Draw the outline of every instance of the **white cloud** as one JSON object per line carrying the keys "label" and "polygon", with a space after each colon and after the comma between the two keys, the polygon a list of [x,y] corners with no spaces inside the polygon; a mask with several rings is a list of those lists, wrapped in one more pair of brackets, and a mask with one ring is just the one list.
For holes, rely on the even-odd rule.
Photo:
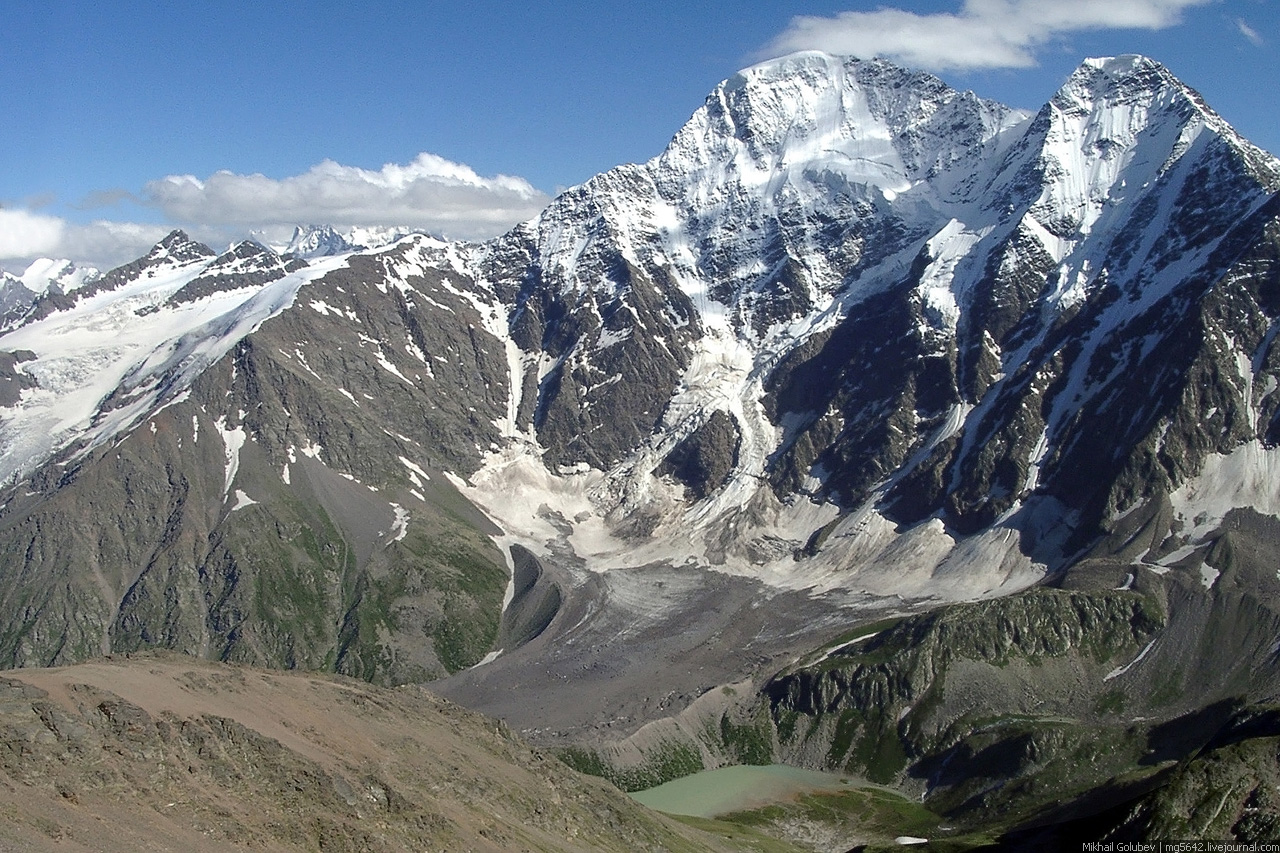
{"label": "white cloud", "polygon": [[1250,42],[1256,46],[1263,46],[1264,40],[1261,35],[1242,18],[1236,18],[1235,22],[1240,33]]}
{"label": "white cloud", "polygon": [[769,44],[765,51],[769,56],[809,49],[868,58],[877,56],[932,70],[1014,68],[1035,66],[1035,50],[1053,39],[1074,32],[1104,29],[1159,29],[1178,24],[1182,10],[1216,0],[976,0],[966,0],[957,13],[918,14],[887,7],[871,12],[842,12],[834,17],[800,16],[793,18],[787,29]]}
{"label": "white cloud", "polygon": [[388,164],[377,171],[342,165],[328,159],[300,175],[279,179],[221,171],[203,180],[191,175],[172,175],[146,184],[143,193],[147,203],[155,205],[173,220],[190,224],[260,228],[296,223],[409,226],[460,239],[478,239],[493,236],[540,212],[550,199],[521,178],[502,175],[484,179],[467,166],[424,152],[408,165]]}
{"label": "white cloud", "polygon": [[[69,258],[78,264],[107,269],[142,256],[177,223],[216,250],[253,232],[288,237],[295,224],[327,224],[341,226],[393,226],[417,228],[456,239],[481,239],[496,235],[542,211],[550,199],[522,178],[500,175],[485,179],[466,166],[424,152],[407,165],[389,164],[376,171],[350,167],[326,160],[300,175],[279,179],[221,171],[203,180],[191,175],[172,175],[146,183],[140,201],[159,209],[169,224],[144,224],[100,220],[84,225],[24,208],[0,209],[0,263],[9,270],[20,269],[38,257]],[[114,190],[91,197],[94,205],[107,204],[133,195]]]}
{"label": "white cloud", "polygon": [[141,256],[170,230],[170,226],[103,221],[81,224],[23,209],[0,209],[0,263],[12,270],[19,270],[38,257],[69,258],[78,264],[107,269]]}
{"label": "white cloud", "polygon": [[25,259],[54,252],[63,239],[66,223],[61,219],[20,209],[0,209],[0,260]]}
{"label": "white cloud", "polygon": [[121,222],[100,220],[86,224],[69,223],[65,226],[63,238],[57,250],[51,253],[55,257],[71,259],[78,264],[86,264],[105,270],[136,259],[147,253],[151,247],[174,228],[168,225]]}

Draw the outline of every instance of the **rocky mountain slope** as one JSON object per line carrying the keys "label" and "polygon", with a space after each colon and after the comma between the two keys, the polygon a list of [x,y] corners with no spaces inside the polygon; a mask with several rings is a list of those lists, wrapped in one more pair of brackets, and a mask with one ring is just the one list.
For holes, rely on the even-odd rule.
{"label": "rocky mountain slope", "polygon": [[[503,401],[464,397],[503,356],[500,343],[487,355],[467,326],[440,322],[428,312],[443,304],[482,325],[477,306],[438,272],[417,291],[386,286],[397,255],[303,263],[247,242],[218,256],[176,232],[144,259],[103,279],[119,281],[44,317],[38,311],[4,337],[18,352],[31,354],[15,368],[30,384],[4,424],[6,476],[15,483],[4,513],[5,611],[12,616],[1,642],[10,664],[66,662],[108,650],[159,645],[202,656],[346,672],[377,680],[421,680],[477,661],[493,644],[507,581],[501,557],[484,534],[486,521],[435,470],[440,465],[467,471],[478,443],[498,434],[491,424]],[[465,390],[452,399],[404,392],[438,380]],[[390,351],[388,328],[411,339]]]}
{"label": "rocky mountain slope", "polygon": [[545,753],[531,749],[502,726],[410,686],[390,691],[348,679],[264,672],[166,655],[116,659],[55,670],[23,669],[0,682],[0,814],[0,850],[269,850],[680,851],[791,850],[784,845],[724,837],[695,830],[640,807],[607,784],[573,772]]}
{"label": "rocky mountain slope", "polygon": [[[306,259],[247,242],[219,254],[175,231],[146,257],[68,292],[56,287],[8,314],[0,341],[0,662],[12,666],[61,664],[108,652],[160,646],[203,657],[346,673],[385,684],[438,678],[445,694],[498,714],[541,742],[608,746],[729,683],[753,688],[857,622],[1088,579],[1089,605],[1039,613],[1031,632],[1102,650],[1082,679],[1132,653],[1120,692],[1137,696],[1160,672],[1182,687],[1159,704],[1163,718],[1204,707],[1235,690],[1259,702],[1272,683],[1262,626],[1213,647],[1224,600],[1248,627],[1273,624],[1266,551],[1274,542],[1280,276],[1280,162],[1247,142],[1159,63],[1133,56],[1086,61],[1037,114],[1013,110],[887,63],[804,53],[754,66],[723,82],[653,161],[618,167],[560,195],[540,216],[485,244],[449,244],[419,234],[360,251],[319,230],[295,235]],[[909,695],[854,692],[880,716],[852,725],[828,707],[815,744],[774,743],[791,760],[850,761],[831,743],[869,738],[906,750],[891,776],[955,743],[938,733],[969,718],[928,718],[929,738],[912,739]],[[921,624],[894,653],[905,660],[945,647],[972,664],[991,652]],[[949,676],[933,666],[893,676],[918,691]],[[1014,608],[1068,600],[1024,593]],[[1017,618],[1000,616],[989,634],[1021,630]],[[1219,666],[1226,648],[1245,657],[1240,669]],[[1162,616],[1133,602],[1149,593]]]}

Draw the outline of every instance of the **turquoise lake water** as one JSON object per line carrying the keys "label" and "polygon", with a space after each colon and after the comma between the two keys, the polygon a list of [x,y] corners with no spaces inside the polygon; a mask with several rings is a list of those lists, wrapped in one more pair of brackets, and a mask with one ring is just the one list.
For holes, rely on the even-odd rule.
{"label": "turquoise lake water", "polygon": [[702,772],[631,794],[632,798],[650,808],[672,814],[709,817],[734,811],[756,808],[789,799],[803,792],[842,789],[851,784],[839,776],[781,765],[763,766],[733,766]]}

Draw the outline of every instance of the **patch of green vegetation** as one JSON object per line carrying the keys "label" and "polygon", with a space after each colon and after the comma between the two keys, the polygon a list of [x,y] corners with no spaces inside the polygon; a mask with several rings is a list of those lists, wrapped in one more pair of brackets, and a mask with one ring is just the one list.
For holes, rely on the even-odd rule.
{"label": "patch of green vegetation", "polygon": [[334,665],[336,671],[371,682],[381,681],[391,665],[391,653],[380,640],[384,634],[390,634],[396,627],[391,605],[404,590],[403,579],[386,578],[380,583],[373,581],[367,573],[356,577],[347,598],[347,606],[339,636],[339,645],[336,651]]}
{"label": "patch of green vegetation", "polygon": [[31,664],[24,651],[35,645],[35,639],[39,634],[39,613],[42,608],[35,605],[33,592],[28,588],[19,588],[9,611],[22,616],[5,621],[0,632],[0,657],[3,661],[4,668],[17,667],[24,663]]}
{"label": "patch of green vegetation", "polygon": [[672,741],[665,741],[659,748],[646,755],[646,762],[644,766],[648,776],[641,788],[632,788],[629,790],[638,790],[654,786],[701,771],[704,767],[701,753],[690,745]]}
{"label": "patch of green vegetation", "polygon": [[614,777],[616,775],[614,769],[593,750],[588,748],[571,746],[554,749],[553,752],[560,761],[577,771],[588,775],[607,779],[620,787]]}
{"label": "patch of green vegetation", "polygon": [[850,787],[844,790],[815,792],[802,795],[793,802],[779,803],[759,809],[723,815],[722,819],[743,824],[761,826],[787,819],[801,818],[828,826],[846,826],[871,835],[886,835],[890,839],[903,835],[923,836],[934,833],[941,822],[941,817],[918,803],[896,793],[873,787]]}
{"label": "patch of green vegetation", "polygon": [[221,562],[202,577],[214,612],[239,612],[250,618],[225,619],[223,658],[279,666],[335,671],[377,683],[396,683],[433,677],[443,673],[407,663],[396,652],[397,642],[432,642],[443,669],[453,672],[476,663],[492,648],[497,636],[507,575],[490,542],[472,527],[452,518],[432,519],[411,529],[409,536],[374,554],[367,566],[360,565],[346,537],[321,506],[285,495],[267,509],[235,514],[219,550]]}
{"label": "patch of green vegetation", "polygon": [[829,767],[838,767],[844,765],[845,759],[852,746],[854,738],[864,721],[861,712],[855,709],[846,708],[840,711],[838,715],[834,732],[831,738],[826,757],[826,762]]}
{"label": "patch of green vegetation", "polygon": [[894,729],[882,726],[866,729],[854,752],[855,759],[871,781],[886,785],[893,782],[906,767],[908,762],[907,756],[901,740]]}
{"label": "patch of green vegetation", "polygon": [[847,772],[864,774],[872,781],[882,784],[888,784],[894,781],[908,763],[907,754],[896,729],[878,709],[862,709],[846,708],[841,710],[827,755],[828,766],[844,768]]}
{"label": "patch of green vegetation", "polygon": [[450,672],[456,672],[480,661],[491,647],[497,633],[497,620],[474,606],[474,602],[455,595],[446,595],[444,603],[446,614],[436,626],[433,638],[435,651],[442,665]]}
{"label": "patch of green vegetation", "polygon": [[961,740],[950,753],[955,757],[948,772],[943,772],[928,802],[932,808],[959,822],[978,821],[989,830],[998,823],[1029,819],[1049,804],[1062,802],[1082,795],[1131,771],[1146,752],[1146,730],[1124,726],[1089,725],[1065,719],[1027,718],[1013,714],[982,726]]}
{"label": "patch of green vegetation", "polygon": [[443,614],[434,631],[435,650],[442,664],[449,672],[455,672],[477,663],[492,649],[500,627],[502,597],[507,583],[506,570],[457,540],[434,540],[427,545],[425,556],[438,568],[432,580],[441,591]]}
{"label": "patch of green vegetation", "polygon": [[725,841],[732,842],[742,850],[754,853],[807,853],[808,848],[800,847],[784,839],[776,837],[746,824],[721,819],[676,815],[670,815],[669,818]]}
{"label": "patch of green vegetation", "polygon": [[[297,536],[287,540],[261,529],[271,518],[259,513],[245,514],[227,527],[224,564],[228,585],[223,589],[229,603],[247,591],[254,625],[254,649],[243,647],[244,635],[234,627],[226,636],[222,658],[255,661],[262,657],[274,667],[319,669],[337,639],[333,616],[336,604],[333,593],[348,567],[345,544],[326,516],[314,524],[301,526]],[[251,582],[248,590],[240,589],[245,574]]]}
{"label": "patch of green vegetation", "polygon": [[1115,688],[1098,697],[1094,704],[1094,712],[1099,715],[1107,715],[1114,716],[1123,713],[1128,698],[1122,689]]}
{"label": "patch of green vegetation", "polygon": [[794,830],[811,833],[814,826],[821,827],[833,835],[858,840],[866,851],[898,851],[904,849],[893,840],[902,835],[929,838],[929,850],[961,852],[986,848],[996,842],[995,836],[986,832],[972,833],[943,828],[941,816],[916,802],[893,792],[871,787],[851,787],[845,790],[817,792],[801,796],[793,801],[721,816],[713,821],[702,819],[679,819],[696,826],[726,824],[781,839]]}
{"label": "patch of green vegetation", "polygon": [[735,724],[728,714],[723,715],[720,721],[719,742],[726,754],[741,764],[754,765],[766,765],[773,762],[773,743],[772,732],[765,709],[760,708],[752,720],[744,724]]}
{"label": "patch of green vegetation", "polygon": [[[795,736],[796,725],[802,715],[792,708],[780,707],[774,721],[775,728],[780,742],[790,742]],[[811,725],[814,720],[810,719]]]}
{"label": "patch of green vegetation", "polygon": [[670,740],[666,740],[645,754],[643,763],[632,766],[618,767],[593,750],[583,747],[565,747],[555,750],[556,756],[567,765],[580,772],[606,779],[624,791],[631,792],[645,790],[666,782],[694,774],[705,769],[700,751],[690,745]]}

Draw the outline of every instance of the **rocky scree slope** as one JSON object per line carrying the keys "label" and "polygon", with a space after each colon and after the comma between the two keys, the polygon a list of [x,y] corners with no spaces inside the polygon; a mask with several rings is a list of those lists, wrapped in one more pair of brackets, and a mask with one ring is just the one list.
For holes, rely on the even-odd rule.
{"label": "rocky scree slope", "polygon": [[[715,851],[763,849],[688,827],[644,809],[605,783],[582,776],[517,739],[506,728],[412,686],[390,690],[347,679],[310,675],[273,673],[164,655],[143,655],[51,670],[26,669],[0,681],[0,814],[0,850],[143,850],[394,851],[398,850],[551,851]],[[763,850],[793,850],[773,843]]]}

